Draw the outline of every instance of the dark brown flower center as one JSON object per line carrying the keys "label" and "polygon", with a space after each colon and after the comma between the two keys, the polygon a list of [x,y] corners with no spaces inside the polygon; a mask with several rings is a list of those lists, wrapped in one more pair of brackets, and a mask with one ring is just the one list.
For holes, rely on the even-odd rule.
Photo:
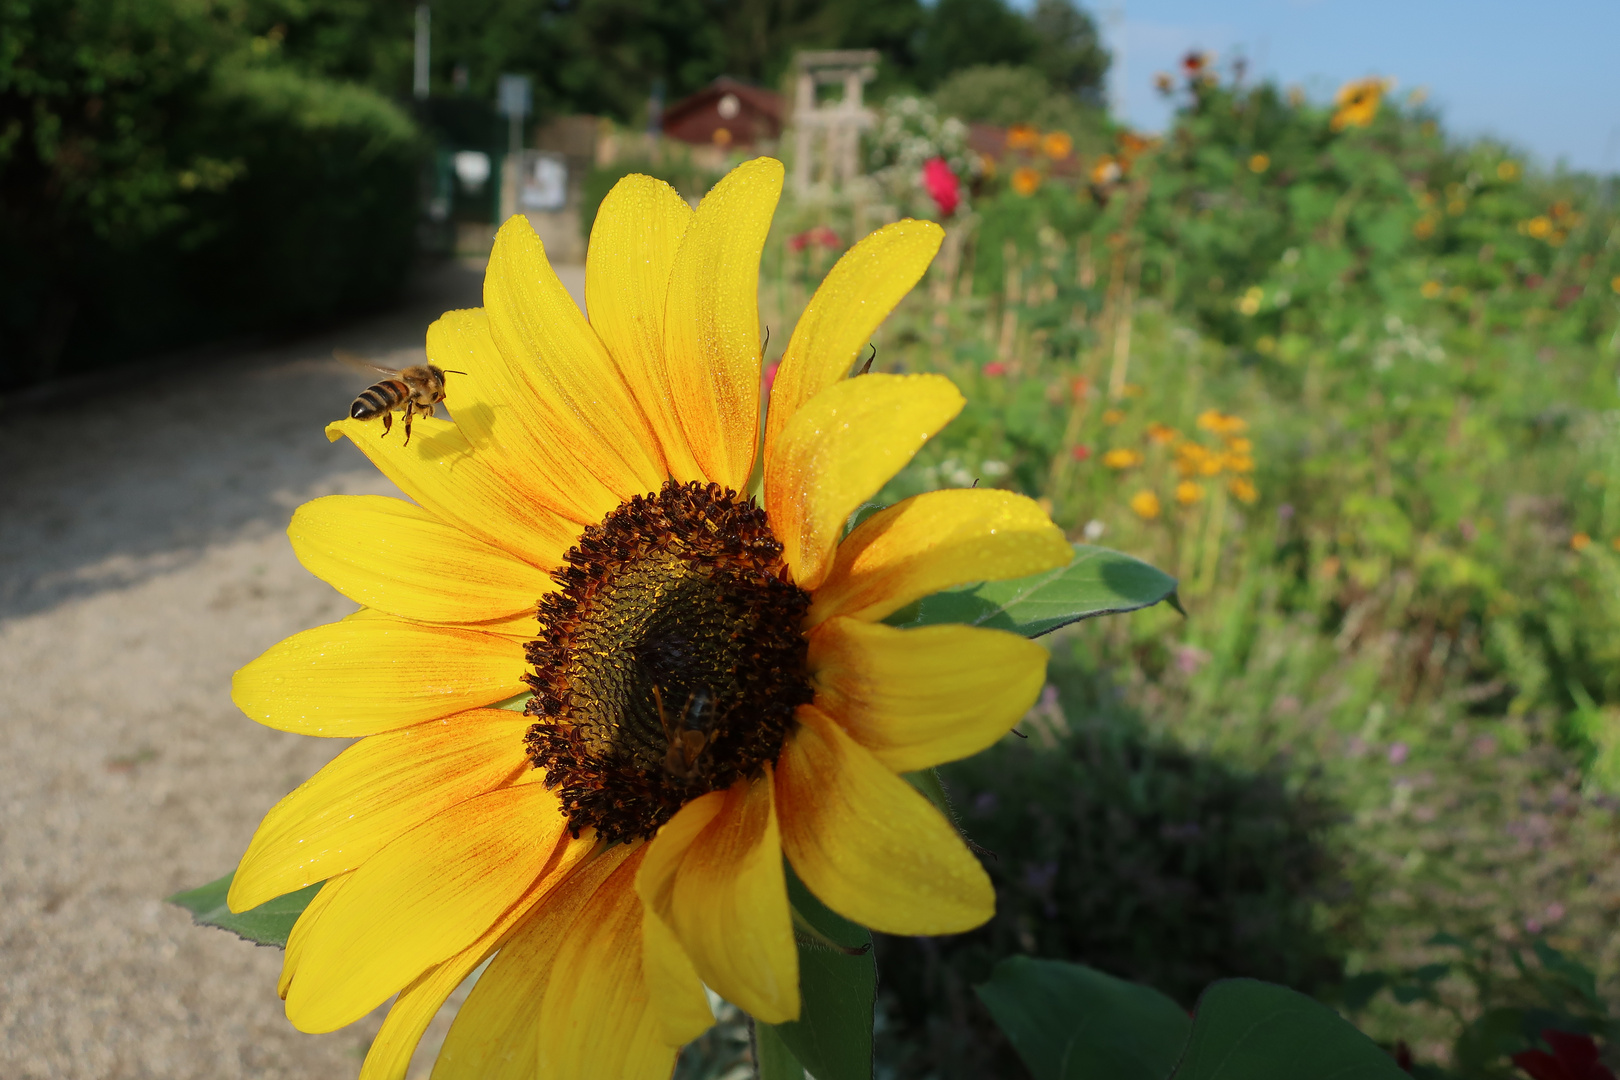
{"label": "dark brown flower center", "polygon": [[753,774],[779,753],[797,707],[813,698],[806,670],[807,644],[799,628],[810,598],[791,581],[763,510],[727,488],[669,482],[656,494],[631,498],[586,531],[553,576],[562,588],[539,601],[540,636],[525,651],[535,671],[525,677],[535,694],[525,711],[538,719],[526,736],[529,757],[559,793],[574,835],[589,826],[610,842],[650,836],[687,801]]}

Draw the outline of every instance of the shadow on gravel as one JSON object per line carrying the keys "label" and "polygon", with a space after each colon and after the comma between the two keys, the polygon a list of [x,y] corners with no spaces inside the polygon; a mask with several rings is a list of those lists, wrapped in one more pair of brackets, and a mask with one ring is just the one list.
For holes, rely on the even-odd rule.
{"label": "shadow on gravel", "polygon": [[282,530],[296,505],[320,493],[393,490],[351,446],[326,442],[323,426],[342,415],[367,376],[331,359],[336,347],[396,368],[421,361],[425,328],[444,310],[479,305],[482,268],[451,262],[424,270],[395,309],[288,340],[194,353],[119,370],[11,399],[0,434],[0,619],[47,610],[74,597],[126,586],[192,563],[211,545],[249,534]]}

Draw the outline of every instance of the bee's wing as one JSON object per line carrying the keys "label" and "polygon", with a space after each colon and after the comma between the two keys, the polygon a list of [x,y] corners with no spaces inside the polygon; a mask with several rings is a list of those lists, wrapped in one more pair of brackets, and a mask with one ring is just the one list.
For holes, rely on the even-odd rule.
{"label": "bee's wing", "polygon": [[339,348],[335,348],[332,355],[337,361],[357,370],[380,373],[393,377],[397,377],[402,373],[398,370],[374,363],[349,350]]}

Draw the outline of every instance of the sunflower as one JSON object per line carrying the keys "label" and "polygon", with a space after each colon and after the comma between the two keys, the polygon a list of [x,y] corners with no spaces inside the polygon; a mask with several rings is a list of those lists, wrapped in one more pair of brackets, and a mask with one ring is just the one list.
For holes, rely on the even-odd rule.
{"label": "sunflower", "polygon": [[624,178],[604,200],[589,239],[585,319],[557,279],[532,228],[519,216],[497,234],[480,309],[449,312],[428,329],[427,357],[448,370],[447,419],[418,419],[410,445],[358,420],[333,423],[411,499],[332,495],[299,508],[288,533],[303,565],[363,607],[346,620],[293,635],[236,674],[233,699],[253,719],[276,729],[359,740],[267,813],[233,877],[228,904],[238,912],[315,882],[325,882],[290,934],[279,988],[294,1026],[315,1033],[346,1026],[397,994],[360,1076],[401,1078],[422,1032],[450,991],[493,955],[450,1030],[435,1077],[667,1077],[678,1049],[713,1023],[705,986],[766,1023],[799,1015],[798,961],[783,860],[827,907],[880,932],[932,935],[974,928],[993,913],[990,881],[952,826],[902,774],[974,753],[1003,735],[1034,701],[1044,680],[1045,650],[1014,634],[952,624],[899,630],[881,620],[915,599],[959,583],[1026,575],[1067,563],[1071,548],[1034,501],[997,490],[933,491],[869,515],[845,536],[846,521],[963,407],[960,393],[940,375],[847,374],[873,331],[925,272],[943,237],[935,223],[903,220],[865,238],[838,261],[797,323],[760,418],[759,259],[783,181],[780,163],[762,158],[737,167],[693,211],[671,187],[644,175]]}
{"label": "sunflower", "polygon": [[1334,132],[1350,127],[1366,127],[1370,125],[1378,113],[1382,98],[1393,83],[1389,80],[1378,76],[1346,82],[1335,94],[1335,110],[1329,125]]}

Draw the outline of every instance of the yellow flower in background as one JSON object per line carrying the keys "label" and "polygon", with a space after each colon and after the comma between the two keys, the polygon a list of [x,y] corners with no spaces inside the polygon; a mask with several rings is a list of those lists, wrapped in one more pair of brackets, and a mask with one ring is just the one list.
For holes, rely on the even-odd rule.
{"label": "yellow flower in background", "polygon": [[1174,428],[1156,421],[1148,424],[1145,430],[1146,437],[1156,445],[1170,445],[1180,438],[1180,433]]}
{"label": "yellow flower in background", "polygon": [[1257,174],[1261,174],[1265,172],[1269,169],[1271,162],[1269,155],[1262,153],[1256,153],[1251,156],[1248,162],[1248,167],[1251,172]]}
{"label": "yellow flower in background", "polygon": [[1124,397],[1130,399],[1134,399],[1142,397],[1145,393],[1145,389],[1142,385],[1134,383],[1126,383],[1121,387],[1121,392]]}
{"label": "yellow flower in background", "polygon": [[[666,183],[632,174],[609,192],[592,229],[585,268],[589,322],[557,279],[528,221],[515,216],[497,234],[480,309],[449,312],[427,331],[427,358],[449,370],[446,419],[418,418],[410,445],[356,419],[327,428],[357,445],[410,499],[333,495],[300,506],[288,532],[303,565],[364,607],[352,617],[287,638],[236,674],[232,698],[250,717],[274,729],[357,741],[266,814],[237,870],[228,899],[235,912],[324,881],[288,939],[279,989],[299,1030],[334,1031],[395,998],[361,1070],[363,1080],[400,1077],[441,1002],[481,963],[490,962],[450,1027],[435,1076],[668,1077],[678,1049],[713,1023],[705,986],[770,1024],[799,1016],[799,969],[783,859],[830,909],[886,933],[935,934],[971,929],[992,915],[992,884],[953,826],[899,774],[969,755],[1001,737],[1033,703],[1044,681],[1045,650],[1013,634],[952,624],[900,631],[880,620],[912,600],[959,582],[1024,575],[1067,564],[1072,549],[1034,501],[1004,491],[961,489],[921,494],[871,516],[844,538],[844,522],[962,408],[961,394],[941,375],[847,375],[860,349],[928,267],[944,234],[933,222],[899,221],[860,241],[827,275],[792,334],[760,422],[759,260],[783,182],[780,163],[762,158],[733,169],[694,210]],[[742,494],[754,470],[762,446],[759,500]]]}
{"label": "yellow flower in background", "polygon": [[1178,503],[1184,506],[1189,506],[1199,501],[1205,495],[1203,486],[1191,480],[1184,480],[1179,481],[1175,489],[1175,497]]}
{"label": "yellow flower in background", "polygon": [[1442,295],[1444,288],[1440,282],[1432,279],[1424,282],[1420,290],[1421,295],[1426,299],[1435,299]]}
{"label": "yellow flower in background", "polygon": [[1010,180],[1013,190],[1022,196],[1030,196],[1039,188],[1041,180],[1040,172],[1025,165],[1014,170]]}
{"label": "yellow flower in background", "polygon": [[1254,504],[1258,498],[1258,492],[1252,481],[1248,477],[1240,476],[1231,479],[1228,483],[1228,489],[1232,495],[1244,504]]}
{"label": "yellow flower in background", "polygon": [[1138,516],[1145,520],[1154,520],[1161,514],[1161,505],[1158,496],[1150,490],[1142,490],[1135,493],[1129,500],[1129,506]]}
{"label": "yellow flower in background", "polygon": [[1583,532],[1575,532],[1570,539],[1570,545],[1571,549],[1577,552],[1583,551],[1591,544],[1591,539],[1589,535]]}
{"label": "yellow flower in background", "polygon": [[1239,435],[1248,429],[1247,422],[1238,417],[1223,413],[1216,409],[1208,409],[1199,415],[1196,422],[1199,428],[1220,436]]}
{"label": "yellow flower in background", "polygon": [[1254,465],[1253,459],[1246,454],[1228,453],[1222,460],[1222,466],[1228,471],[1235,473],[1245,473],[1253,471]]}
{"label": "yellow flower in background", "polygon": [[1610,280],[1611,291],[1620,296],[1620,275],[1617,275]]}
{"label": "yellow flower in background", "polygon": [[1178,473],[1185,478],[1218,475],[1222,470],[1225,457],[1191,440],[1177,444],[1175,452],[1175,463]]}
{"label": "yellow flower in background", "polygon": [[1291,85],[1287,88],[1286,95],[1286,99],[1289,106],[1296,109],[1302,107],[1306,101],[1306,95],[1304,90],[1301,86],[1295,85]]}
{"label": "yellow flower in background", "polygon": [[1263,291],[1259,286],[1251,286],[1239,301],[1237,305],[1238,309],[1243,315],[1251,317],[1258,313],[1262,305]]}
{"label": "yellow flower in background", "polygon": [[1552,222],[1548,217],[1539,215],[1526,222],[1525,231],[1531,236],[1538,239],[1543,239],[1550,235],[1553,229]]}
{"label": "yellow flower in background", "polygon": [[1496,174],[1499,180],[1509,182],[1516,180],[1520,174],[1520,167],[1517,162],[1510,160],[1504,160],[1497,165]]}
{"label": "yellow flower in background", "polygon": [[1144,461],[1143,455],[1139,451],[1129,448],[1116,448],[1105,453],[1103,457],[1103,464],[1112,469],[1121,470],[1139,465]]}
{"label": "yellow flower in background", "polygon": [[1243,437],[1227,437],[1227,448],[1232,454],[1247,455],[1252,452],[1252,443],[1250,439]]}
{"label": "yellow flower in background", "polygon": [[1104,411],[1101,417],[1103,424],[1111,426],[1116,425],[1123,421],[1125,417],[1125,413],[1121,410],[1117,408],[1111,408]]}
{"label": "yellow flower in background", "polygon": [[1032,150],[1038,145],[1040,138],[1040,133],[1034,126],[1026,124],[1015,124],[1007,129],[1006,142],[1007,148],[1013,150]]}
{"label": "yellow flower in background", "polygon": [[1428,239],[1435,233],[1435,222],[1433,218],[1425,216],[1417,221],[1413,227],[1413,232],[1416,237],[1420,239]]}
{"label": "yellow flower in background", "polygon": [[1393,83],[1379,76],[1351,81],[1343,85],[1335,95],[1335,110],[1330,125],[1333,131],[1341,131],[1349,127],[1365,127],[1370,125],[1378,113],[1382,98]]}
{"label": "yellow flower in background", "polygon": [[1069,157],[1073,148],[1073,138],[1065,132],[1055,131],[1046,134],[1042,140],[1042,151],[1049,158],[1053,160],[1063,160]]}
{"label": "yellow flower in background", "polygon": [[987,179],[993,179],[997,174],[997,165],[996,160],[991,154],[981,154],[979,158],[982,174]]}

